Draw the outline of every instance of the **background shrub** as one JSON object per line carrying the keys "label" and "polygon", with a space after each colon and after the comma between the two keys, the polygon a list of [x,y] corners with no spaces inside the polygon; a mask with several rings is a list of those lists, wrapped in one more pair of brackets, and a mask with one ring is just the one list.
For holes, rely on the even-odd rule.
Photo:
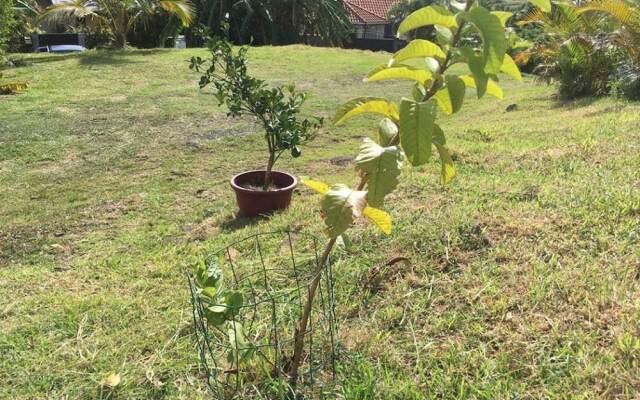
{"label": "background shrub", "polygon": [[5,51],[15,25],[15,15],[13,7],[13,0],[0,0],[0,65],[4,64],[5,60]]}

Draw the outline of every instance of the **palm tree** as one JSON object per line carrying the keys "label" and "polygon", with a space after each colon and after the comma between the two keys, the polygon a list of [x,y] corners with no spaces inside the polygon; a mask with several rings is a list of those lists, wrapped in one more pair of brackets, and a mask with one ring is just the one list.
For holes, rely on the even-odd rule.
{"label": "palm tree", "polygon": [[577,1],[556,3],[548,14],[536,8],[520,21],[519,25],[535,24],[543,31],[531,48],[517,55],[516,61],[526,65],[531,59],[537,65],[534,70],[542,79],[560,82],[560,95],[567,98],[606,94],[615,88],[618,93],[634,99],[640,99],[640,0],[605,0]]}
{"label": "palm tree", "polygon": [[190,25],[194,12],[191,0],[67,0],[67,1],[55,4],[45,9],[41,17],[42,19],[57,22],[78,21],[85,24],[102,29],[111,36],[114,47],[119,48],[126,46],[127,40],[127,34],[133,30],[137,23],[145,23],[153,16],[161,12],[165,12],[177,17],[184,26]]}

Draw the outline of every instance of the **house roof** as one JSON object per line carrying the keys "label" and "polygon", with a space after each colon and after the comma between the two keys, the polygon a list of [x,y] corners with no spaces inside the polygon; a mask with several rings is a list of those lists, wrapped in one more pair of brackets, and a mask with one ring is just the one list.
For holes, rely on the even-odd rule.
{"label": "house roof", "polygon": [[344,0],[345,7],[347,11],[350,21],[355,24],[384,24],[388,22],[388,14],[391,8],[402,0]]}

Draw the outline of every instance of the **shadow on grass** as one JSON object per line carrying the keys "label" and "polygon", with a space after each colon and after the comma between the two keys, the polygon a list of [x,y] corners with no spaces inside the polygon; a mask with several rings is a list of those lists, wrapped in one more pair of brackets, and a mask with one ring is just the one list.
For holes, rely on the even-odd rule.
{"label": "shadow on grass", "polygon": [[568,100],[557,97],[551,107],[555,109],[560,108],[572,110],[581,108],[589,106],[604,96],[588,96],[590,97],[585,97],[574,99]]}
{"label": "shadow on grass", "polygon": [[238,215],[232,214],[220,224],[220,228],[222,231],[227,233],[232,232],[256,225],[261,222],[266,221],[270,218],[268,216],[248,217],[243,217]]}
{"label": "shadow on grass", "polygon": [[52,54],[40,53],[43,54],[28,60],[34,64],[42,64],[77,59],[79,64],[84,66],[107,65],[112,65],[135,64],[141,62],[136,60],[132,60],[130,56],[136,56],[153,55],[158,53],[171,51],[168,49],[159,49],[136,49],[114,50],[92,50],[82,53]]}

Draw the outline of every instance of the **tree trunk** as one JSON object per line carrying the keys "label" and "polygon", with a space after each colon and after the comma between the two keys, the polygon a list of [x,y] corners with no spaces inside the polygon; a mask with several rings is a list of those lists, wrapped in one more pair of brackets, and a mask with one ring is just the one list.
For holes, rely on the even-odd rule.
{"label": "tree trunk", "polygon": [[275,162],[275,155],[272,153],[269,158],[265,174],[263,185],[263,190],[266,191],[268,190],[272,180],[272,172],[273,166]]}

